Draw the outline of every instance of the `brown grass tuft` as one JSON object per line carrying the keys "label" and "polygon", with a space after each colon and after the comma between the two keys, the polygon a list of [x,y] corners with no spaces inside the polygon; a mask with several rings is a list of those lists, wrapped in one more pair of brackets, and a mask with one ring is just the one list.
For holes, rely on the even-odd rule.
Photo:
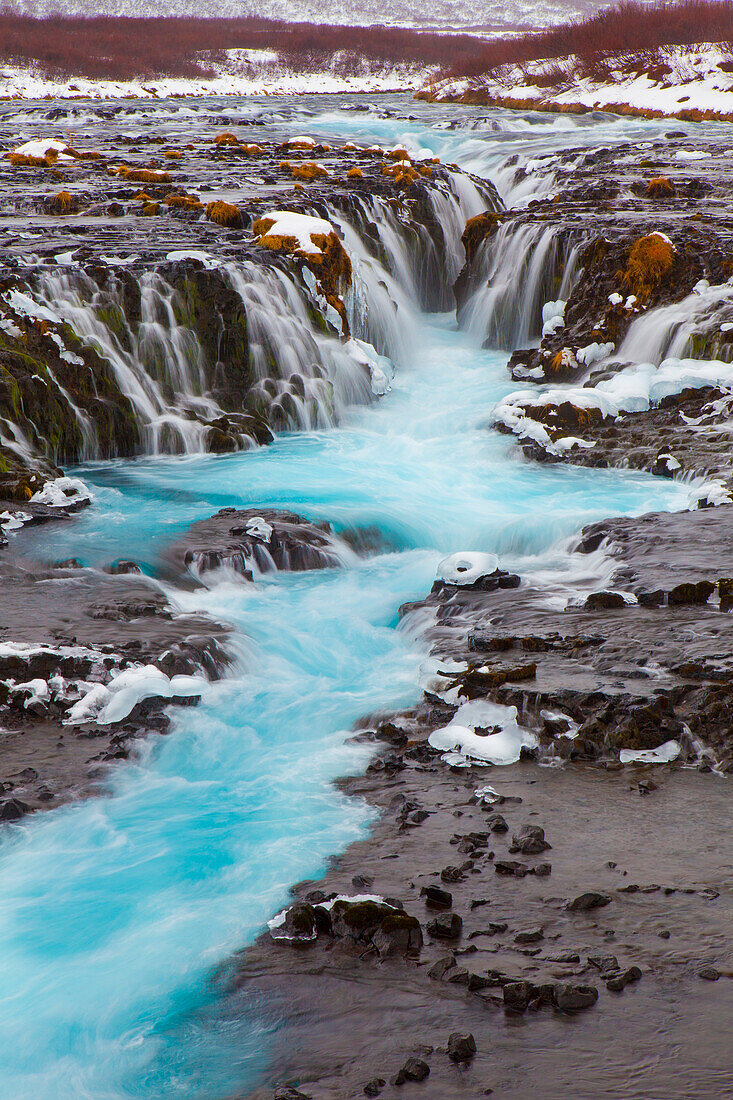
{"label": "brown grass tuft", "polygon": [[482,242],[496,233],[501,218],[499,214],[490,211],[486,211],[467,220],[461,239],[465,251],[466,261],[470,263]]}
{"label": "brown grass tuft", "polygon": [[239,140],[235,135],[230,132],[224,132],[214,136],[214,143],[218,146],[235,146],[239,144]]}
{"label": "brown grass tuft", "polygon": [[134,169],[126,166],[122,166],[116,169],[116,174],[120,177],[128,180],[131,182],[154,183],[161,183],[170,182],[171,178],[170,173],[163,171],[158,171],[147,169]]}
{"label": "brown grass tuft", "polygon": [[676,193],[675,187],[671,180],[663,176],[653,178],[649,182],[646,192],[647,197],[652,198],[661,198],[674,197]]}
{"label": "brown grass tuft", "polygon": [[74,212],[75,200],[70,192],[63,190],[51,198],[48,204],[49,213],[61,216],[68,215]]}
{"label": "brown grass tuft", "polygon": [[355,166],[348,170],[346,174],[348,179],[363,179],[363,173],[360,168]]}
{"label": "brown grass tuft", "polygon": [[322,166],[312,161],[299,164],[292,167],[291,172],[293,178],[309,181],[314,179],[328,176],[329,172]]}
{"label": "brown grass tuft", "polygon": [[242,218],[238,207],[222,200],[217,200],[206,205],[206,215],[209,220],[224,227],[231,228],[242,228]]}
{"label": "brown grass tuft", "polygon": [[622,281],[625,288],[643,302],[654,292],[668,275],[674,263],[675,252],[673,246],[656,232],[635,241],[629,249],[626,268],[622,275]]}

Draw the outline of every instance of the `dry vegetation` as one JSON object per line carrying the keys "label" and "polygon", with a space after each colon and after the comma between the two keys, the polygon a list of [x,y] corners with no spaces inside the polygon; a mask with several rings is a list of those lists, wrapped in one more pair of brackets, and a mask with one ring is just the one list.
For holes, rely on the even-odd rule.
{"label": "dry vegetation", "polygon": [[343,73],[359,73],[372,64],[409,63],[435,67],[448,76],[479,76],[501,65],[576,54],[585,60],[589,73],[601,78],[608,69],[603,60],[607,55],[636,54],[643,68],[654,63],[654,50],[663,45],[733,40],[733,0],[659,0],[651,4],[626,0],[612,9],[538,33],[489,41],[466,34],[449,35],[389,27],[351,27],[286,23],[255,18],[221,19],[157,17],[143,18],[54,16],[43,20],[8,12],[0,13],[0,61],[33,66],[49,76],[76,75],[99,79],[148,78],[165,75],[198,78],[213,74],[213,66],[227,48],[276,50],[289,67],[300,72],[328,67]]}

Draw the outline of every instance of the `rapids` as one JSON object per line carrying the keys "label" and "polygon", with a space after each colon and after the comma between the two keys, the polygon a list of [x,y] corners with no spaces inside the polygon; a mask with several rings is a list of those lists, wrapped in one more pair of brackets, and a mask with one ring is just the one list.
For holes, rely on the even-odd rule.
{"label": "rapids", "polygon": [[[399,604],[426,595],[443,554],[465,550],[492,551],[558,608],[602,583],[609,567],[601,554],[584,556],[580,567],[568,552],[568,538],[584,523],[612,514],[686,507],[688,487],[641,474],[531,465],[513,442],[486,429],[492,408],[512,387],[501,351],[483,350],[475,332],[459,330],[454,313],[423,313],[413,288],[401,285],[399,256],[392,266],[398,312],[390,351],[398,363],[391,391],[371,404],[345,407],[338,426],[280,434],[273,445],[226,457],[197,455],[87,464],[74,471],[93,489],[96,502],[73,523],[24,535],[26,552],[55,560],[74,555],[90,566],[123,557],[139,560],[182,608],[204,610],[235,624],[238,662],[230,677],[210,687],[199,707],[175,712],[172,735],[143,743],[135,759],[110,773],[106,795],[28,819],[2,833],[0,853],[3,1000],[0,1006],[3,1093],[19,1100],[153,1100],[161,1096],[214,1100],[248,1089],[267,1065],[270,1019],[256,1002],[236,1025],[217,1016],[216,967],[260,933],[267,918],[287,900],[290,883],[322,873],[328,857],[365,833],[368,810],[338,794],[331,780],[368,764],[368,750],[348,740],[355,723],[367,712],[410,705],[419,697],[420,666],[427,654],[419,615],[398,622]],[[226,110],[258,118],[268,132],[301,132],[420,146],[494,180],[508,202],[522,202],[552,185],[552,163],[510,191],[507,156],[551,158],[563,145],[640,140],[663,131],[663,124],[587,116],[576,119],[457,109],[434,111],[386,96],[378,109],[342,110],[316,101],[226,105]],[[207,589],[173,590],[161,564],[162,551],[189,523],[227,505],[287,507],[340,528],[377,527],[384,542],[379,552],[344,569],[265,577],[252,587],[224,577]],[[127,126],[196,126],[197,105],[130,108]],[[461,223],[446,215],[444,229],[457,258]],[[514,298],[501,308],[516,311],[527,288],[514,278]],[[379,321],[373,317],[357,335],[374,340]],[[354,231],[344,226],[348,246],[359,249]],[[90,126],[101,124],[90,104]]]}

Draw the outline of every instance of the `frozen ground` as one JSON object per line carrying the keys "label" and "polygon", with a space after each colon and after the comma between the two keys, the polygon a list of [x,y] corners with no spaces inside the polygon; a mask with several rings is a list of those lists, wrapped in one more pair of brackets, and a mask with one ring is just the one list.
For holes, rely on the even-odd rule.
{"label": "frozen ground", "polygon": [[539,108],[570,109],[576,106],[599,109],[627,107],[634,111],[674,115],[690,111],[711,112],[723,116],[733,117],[733,74],[728,67],[732,61],[731,50],[722,44],[696,47],[666,47],[659,51],[659,59],[651,62],[638,57],[617,57],[607,77],[584,70],[581,60],[574,57],[503,66],[482,78],[438,83],[428,90],[435,99],[498,103],[510,106],[520,100],[523,106],[535,105]]}

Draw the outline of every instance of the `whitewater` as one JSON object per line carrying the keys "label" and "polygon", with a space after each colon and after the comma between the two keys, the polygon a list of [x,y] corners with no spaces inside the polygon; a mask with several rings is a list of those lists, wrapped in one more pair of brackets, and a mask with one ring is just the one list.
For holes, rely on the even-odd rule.
{"label": "whitewater", "polygon": [[[4,1094],[17,1100],[152,1100],[161,1096],[214,1100],[251,1089],[267,1067],[268,1045],[277,1024],[265,1005],[252,1001],[237,1021],[220,1017],[219,967],[261,933],[296,881],[323,874],[328,858],[365,833],[372,817],[365,805],[341,796],[332,780],[366,767],[370,748],[350,739],[362,716],[416,703],[428,656],[424,618],[399,615],[400,604],[426,595],[444,555],[460,551],[492,552],[558,609],[605,583],[611,567],[601,553],[574,560],[569,542],[584,524],[605,516],[688,507],[690,486],[637,473],[532,465],[512,440],[489,430],[492,409],[512,388],[504,351],[483,347],[479,334],[459,329],[454,313],[427,314],[418,308],[416,288],[407,285],[397,301],[400,340],[392,389],[369,405],[347,409],[337,428],[280,434],[272,445],[240,454],[90,463],[73,471],[94,491],[94,505],[72,523],[25,535],[29,552],[53,561],[73,555],[91,567],[122,557],[139,561],[177,606],[233,623],[236,663],[223,681],[210,685],[198,707],[174,710],[171,734],[142,742],[134,759],[111,772],[104,795],[34,817],[0,835],[0,932],[3,944],[0,1025]],[[661,124],[597,117],[550,119],[497,112],[500,127],[433,128],[424,106],[411,122],[375,111],[296,105],[284,101],[275,119],[271,102],[265,109],[270,130],[393,143],[439,155],[495,182],[508,202],[522,204],[553,187],[552,159],[563,145],[648,140],[664,131]],[[207,580],[208,588],[174,589],[165,574],[165,548],[194,521],[226,506],[287,508],[341,531],[376,529],[377,552],[332,570],[266,575],[250,585],[225,575]],[[511,154],[531,165],[524,179],[509,192]],[[443,227],[457,258],[462,224],[446,220]],[[477,212],[474,195],[466,195],[466,216]]]}

